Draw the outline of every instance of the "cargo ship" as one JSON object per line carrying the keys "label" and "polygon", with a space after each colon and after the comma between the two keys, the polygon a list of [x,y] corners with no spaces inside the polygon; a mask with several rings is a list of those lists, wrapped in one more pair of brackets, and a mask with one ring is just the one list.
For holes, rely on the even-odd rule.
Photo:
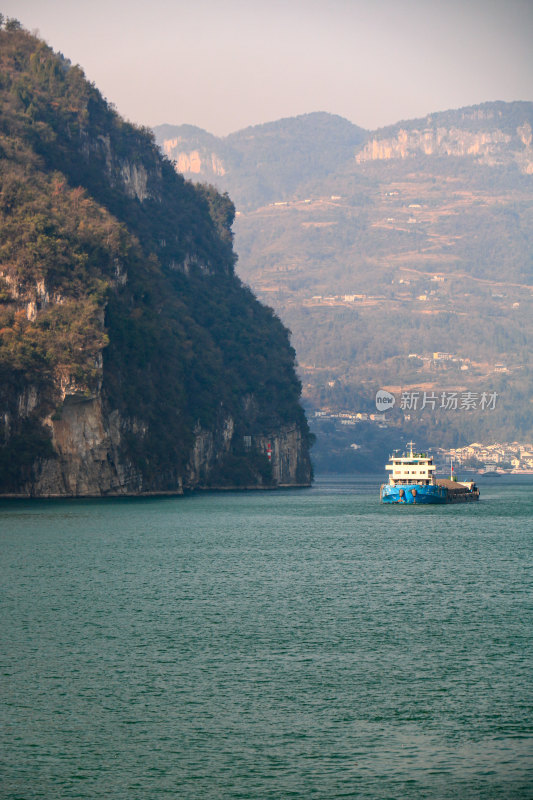
{"label": "cargo ship", "polygon": [[408,442],[409,451],[401,455],[393,454],[385,469],[390,472],[388,484],[382,484],[380,490],[380,498],[383,503],[410,504],[439,504],[477,501],[479,497],[479,491],[474,481],[458,481],[453,474],[453,466],[451,470],[450,479],[443,478],[437,479],[435,475],[435,466],[433,462],[433,457],[425,453],[415,453],[413,442]]}

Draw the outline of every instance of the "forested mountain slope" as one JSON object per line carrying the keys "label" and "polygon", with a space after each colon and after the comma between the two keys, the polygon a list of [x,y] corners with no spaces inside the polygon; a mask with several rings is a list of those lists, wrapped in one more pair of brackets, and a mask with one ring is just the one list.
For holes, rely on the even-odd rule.
{"label": "forested mountain slope", "polygon": [[271,310],[261,305],[235,275],[231,227],[235,210],[229,198],[208,187],[197,188],[180,177],[156,147],[151,133],[124,122],[77,68],[11,20],[0,32],[0,416],[0,494],[89,495],[178,491],[193,487],[250,486],[309,483],[308,428],[299,401],[300,388],[287,332]]}

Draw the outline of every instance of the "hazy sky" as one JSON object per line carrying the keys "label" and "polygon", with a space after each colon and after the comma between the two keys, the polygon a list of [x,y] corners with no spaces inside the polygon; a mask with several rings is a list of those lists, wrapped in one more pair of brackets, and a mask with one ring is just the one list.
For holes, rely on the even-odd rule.
{"label": "hazy sky", "polygon": [[37,31],[52,47],[83,67],[86,74],[127,119],[146,125],[191,123],[220,135],[254,124],[318,110],[339,114],[366,128],[374,128],[433,112],[491,100],[533,100],[533,0],[150,0],[0,0],[0,12],[18,18],[26,28]]}

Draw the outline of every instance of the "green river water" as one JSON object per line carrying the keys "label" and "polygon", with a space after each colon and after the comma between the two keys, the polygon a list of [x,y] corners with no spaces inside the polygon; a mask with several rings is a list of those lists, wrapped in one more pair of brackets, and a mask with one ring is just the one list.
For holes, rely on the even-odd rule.
{"label": "green river water", "polygon": [[353,798],[380,800],[503,798],[524,800],[533,798],[533,478],[485,479],[480,503],[454,506],[387,507],[379,504],[379,477],[320,477],[311,490],[206,494],[150,500],[4,501],[0,503],[1,586],[1,696],[0,798],[14,800],[79,798],[208,800],[263,800]]}

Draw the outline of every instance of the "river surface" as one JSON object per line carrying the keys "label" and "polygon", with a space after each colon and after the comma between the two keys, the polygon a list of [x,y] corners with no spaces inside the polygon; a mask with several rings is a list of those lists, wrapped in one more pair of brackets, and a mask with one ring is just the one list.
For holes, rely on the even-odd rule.
{"label": "river surface", "polygon": [[310,490],[200,494],[182,498],[67,501],[1,501],[0,797],[15,800],[79,798],[209,800],[266,800],[355,798],[359,800],[486,799],[530,800],[533,796],[533,478],[480,479],[481,502],[468,505],[405,507],[379,505],[377,478],[323,477]]}

